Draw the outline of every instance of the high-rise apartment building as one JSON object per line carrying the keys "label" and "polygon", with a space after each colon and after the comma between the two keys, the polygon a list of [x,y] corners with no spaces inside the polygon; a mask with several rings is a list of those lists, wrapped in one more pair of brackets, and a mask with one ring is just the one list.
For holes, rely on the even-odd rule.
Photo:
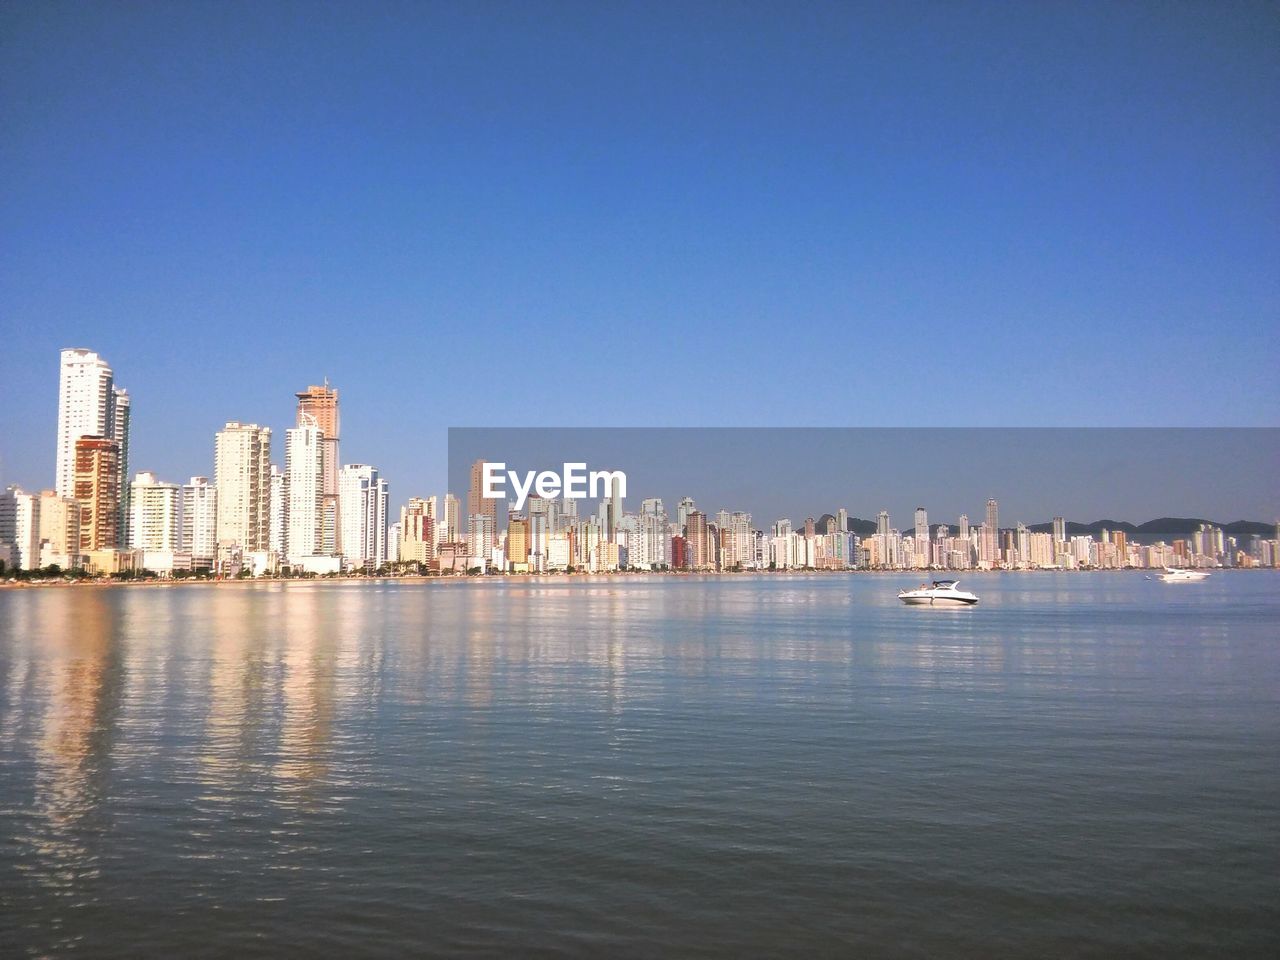
{"label": "high-rise apartment building", "polygon": [[438,542],[457,543],[461,538],[462,531],[461,524],[460,503],[457,497],[451,493],[446,493],[443,502],[443,512],[441,520],[444,525],[442,537]]}
{"label": "high-rise apartment building", "polygon": [[683,531],[686,528],[688,515],[696,510],[695,501],[689,497],[682,497],[678,503],[677,508],[677,516],[676,521]]}
{"label": "high-rise apartment building", "polygon": [[276,464],[272,463],[270,468],[269,485],[269,522],[268,549],[276,554],[277,558],[287,556],[287,526],[286,522],[287,494],[287,481],[285,475]]}
{"label": "high-rise apartment building", "polygon": [[914,546],[917,566],[928,566],[930,562],[929,550],[930,546],[927,511],[925,507],[921,506],[916,508],[915,513]]}
{"label": "high-rise apartment building", "polygon": [[76,455],[76,441],[83,436],[114,438],[114,383],[112,368],[93,351],[77,348],[62,350],[60,368],[55,489],[60,496],[73,496]]}
{"label": "high-rise apartment building", "polygon": [[322,432],[316,426],[305,426],[285,430],[285,520],[287,557],[293,562],[322,553],[324,545],[324,510],[322,470],[324,457]]}
{"label": "high-rise apartment building", "polygon": [[507,535],[506,554],[509,567],[513,572],[527,572],[529,567],[530,545],[530,521],[517,513],[509,518]]}
{"label": "high-rise apartment building", "polygon": [[721,551],[721,564],[725,569],[747,566],[753,561],[753,547],[751,535],[751,515],[740,511],[731,512],[721,510],[716,517],[716,523]]}
{"label": "high-rise apartment building", "polygon": [[40,567],[40,551],[39,523],[40,519],[40,497],[26,492],[16,485],[11,485],[0,496],[0,545],[6,547],[9,561],[14,568],[28,570]]}
{"label": "high-rise apartment building", "polygon": [[131,398],[126,390],[113,385],[112,392],[112,431],[110,435],[116,440],[118,447],[118,488],[120,492],[120,501],[117,512],[118,519],[117,544],[131,543],[129,532],[132,521],[132,514],[130,509],[131,487],[128,481],[129,473],[129,448],[131,417]]}
{"label": "high-rise apartment building", "polygon": [[215,483],[217,491],[217,541],[237,545],[245,551],[264,551],[269,549],[271,477],[270,447],[271,433],[270,428],[230,420],[217,434],[215,442]]}
{"label": "high-rise apartment building", "polygon": [[118,500],[112,511],[116,525],[114,539],[116,546],[126,543],[129,523],[127,474],[129,454],[130,398],[128,392],[115,385],[111,367],[95,352],[80,347],[61,350],[60,363],[57,449],[55,488],[59,496],[74,497],[76,442],[82,437],[89,436],[113,439],[117,445],[116,463],[119,474],[114,485]]}
{"label": "high-rise apartment building", "polygon": [[4,561],[8,565],[16,565],[17,557],[17,548],[15,543],[16,529],[16,496],[22,492],[20,487],[15,484],[7,487],[0,495],[0,561]]}
{"label": "high-rise apartment building", "polygon": [[336,493],[338,471],[338,448],[340,432],[340,415],[337,389],[329,387],[327,379],[323,385],[311,385],[304,391],[297,393],[296,427],[314,426],[323,432],[323,462],[326,490],[332,489]]}
{"label": "high-rise apartment building", "polygon": [[389,496],[387,484],[375,467],[361,464],[343,465],[339,473],[339,514],[342,524],[340,539],[343,557],[355,567],[375,569],[387,561],[387,513]]}
{"label": "high-rise apartment building", "polygon": [[116,439],[100,436],[81,436],[75,443],[76,453],[73,476],[73,493],[81,508],[80,539],[80,553],[117,548],[119,496],[119,448]]}
{"label": "high-rise apartment building", "polygon": [[182,486],[182,507],[180,549],[195,558],[211,560],[216,556],[217,540],[217,488],[205,477],[198,476],[190,478],[190,482]]}
{"label": "high-rise apartment building", "polygon": [[980,560],[995,565],[1000,561],[998,506],[997,501],[993,498],[986,501],[986,517],[980,549]]}
{"label": "high-rise apartment building", "polygon": [[689,566],[693,569],[708,569],[714,565],[714,552],[711,547],[706,516],[701,512],[695,510],[687,514],[685,526],[686,532],[686,544],[689,555]]}
{"label": "high-rise apartment building", "polygon": [[55,564],[67,569],[80,567],[80,532],[81,512],[79,502],[73,498],[60,496],[53,490],[41,491],[39,506],[39,535],[42,557],[40,565]]}
{"label": "high-rise apartment building", "polygon": [[622,509],[621,478],[615,476],[610,478],[607,502],[606,524],[605,529],[607,537],[611,539],[615,538],[618,527],[622,517]]}
{"label": "high-rise apartment building", "polygon": [[670,552],[667,534],[667,518],[659,499],[644,502],[651,506],[644,508],[640,514],[625,514],[619,524],[618,542],[627,548],[627,564],[633,569],[646,569],[666,567],[670,561]]}
{"label": "high-rise apartment building", "polygon": [[424,500],[416,497],[411,499],[401,508],[399,526],[399,541],[397,547],[396,558],[401,562],[412,562],[425,563],[436,556],[439,541],[436,530],[437,523],[431,501],[436,499]]}
{"label": "high-rise apartment building", "polygon": [[340,515],[338,477],[340,471],[339,448],[340,422],[338,391],[330,387],[326,378],[324,385],[312,385],[297,394],[296,428],[314,426],[322,432],[321,444],[322,452],[320,482],[321,552],[332,554],[339,550],[342,524]]}
{"label": "high-rise apartment building", "polygon": [[484,513],[469,516],[467,545],[468,554],[473,561],[477,561],[474,565],[484,566],[489,562],[497,537],[496,525],[492,515]]}
{"label": "high-rise apartment building", "polygon": [[467,511],[470,526],[470,518],[479,515],[490,517],[495,531],[497,524],[497,499],[483,497],[483,473],[486,461],[477,459],[472,465],[470,471]]}
{"label": "high-rise apartment building", "polygon": [[142,471],[136,475],[128,501],[133,514],[128,528],[130,533],[129,547],[146,551],[177,552],[181,547],[181,492],[179,484],[160,482],[154,473]]}

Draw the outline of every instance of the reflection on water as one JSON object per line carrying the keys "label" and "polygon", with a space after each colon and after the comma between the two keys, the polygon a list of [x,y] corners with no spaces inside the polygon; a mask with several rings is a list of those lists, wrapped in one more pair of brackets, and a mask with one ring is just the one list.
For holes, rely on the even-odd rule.
{"label": "reflection on water", "polygon": [[980,607],[945,611],[899,605],[894,577],[564,578],[471,582],[34,589],[0,591],[0,941],[32,955],[278,955],[282,943],[298,953],[553,953],[986,952],[1001,932],[1000,953],[1114,952],[1141,939],[1156,952],[1232,947],[1238,955],[1270,946],[1280,922],[1270,894],[1280,826],[1280,660],[1274,575],[1220,575],[1192,591],[1121,575],[971,577]]}
{"label": "reflection on water", "polygon": [[116,607],[93,596],[77,612],[73,622],[65,609],[52,611],[55,647],[61,665],[41,680],[48,688],[36,754],[38,760],[33,781],[33,822],[37,829],[20,837],[43,865],[32,877],[59,897],[75,899],[83,883],[99,875],[95,837],[107,827],[108,808],[102,804],[110,780],[113,742],[124,680],[124,657]]}

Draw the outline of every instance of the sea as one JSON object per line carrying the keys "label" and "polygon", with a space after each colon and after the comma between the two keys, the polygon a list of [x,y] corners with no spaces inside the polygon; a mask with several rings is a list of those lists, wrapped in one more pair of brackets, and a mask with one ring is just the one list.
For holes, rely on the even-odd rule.
{"label": "sea", "polygon": [[920,575],[863,574],[555,577],[9,588],[0,590],[0,955],[7,957],[1280,957],[1280,572],[1221,570],[1202,583],[1165,584],[1137,572],[973,574],[960,582],[982,598],[975,608],[905,607],[895,595]]}

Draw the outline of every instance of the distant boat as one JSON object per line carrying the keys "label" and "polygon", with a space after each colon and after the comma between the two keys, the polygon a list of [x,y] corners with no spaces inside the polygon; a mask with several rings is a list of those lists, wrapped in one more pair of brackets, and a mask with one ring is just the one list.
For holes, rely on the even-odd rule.
{"label": "distant boat", "polygon": [[1166,568],[1165,572],[1159,576],[1160,581],[1168,583],[1177,582],[1196,582],[1204,580],[1210,576],[1209,571],[1189,570],[1178,568]]}
{"label": "distant boat", "polygon": [[970,606],[978,603],[979,598],[974,594],[958,589],[958,580],[936,580],[929,586],[923,585],[918,589],[899,591],[898,598],[909,605],[950,606]]}

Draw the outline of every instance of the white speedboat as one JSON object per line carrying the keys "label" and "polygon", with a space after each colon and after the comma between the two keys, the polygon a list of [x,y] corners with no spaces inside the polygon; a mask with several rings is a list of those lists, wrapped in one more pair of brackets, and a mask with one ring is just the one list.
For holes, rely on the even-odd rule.
{"label": "white speedboat", "polygon": [[902,590],[898,595],[899,599],[910,605],[949,606],[969,606],[979,603],[977,595],[958,589],[958,580],[936,580],[930,586],[923,585],[915,590]]}
{"label": "white speedboat", "polygon": [[1189,570],[1178,568],[1166,568],[1165,572],[1159,576],[1160,581],[1165,582],[1196,582],[1204,580],[1210,576],[1209,571]]}

